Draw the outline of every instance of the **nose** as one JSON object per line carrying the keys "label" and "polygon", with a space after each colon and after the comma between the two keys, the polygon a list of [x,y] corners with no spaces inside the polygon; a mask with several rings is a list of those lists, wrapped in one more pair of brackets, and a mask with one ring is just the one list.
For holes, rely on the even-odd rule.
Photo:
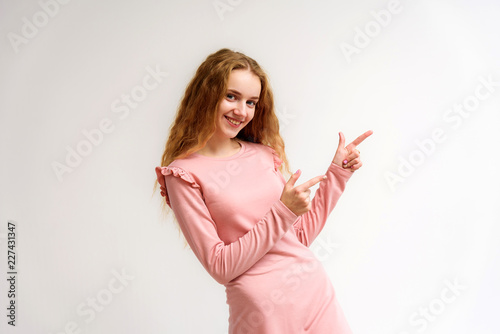
{"label": "nose", "polygon": [[247,116],[247,108],[248,108],[245,101],[240,100],[234,110],[234,114],[244,118]]}

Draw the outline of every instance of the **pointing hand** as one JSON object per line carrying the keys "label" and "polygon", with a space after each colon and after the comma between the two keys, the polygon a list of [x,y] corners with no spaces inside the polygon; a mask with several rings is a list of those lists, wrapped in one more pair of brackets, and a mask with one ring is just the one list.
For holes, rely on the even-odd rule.
{"label": "pointing hand", "polygon": [[293,174],[285,185],[280,199],[292,212],[299,216],[309,211],[312,207],[310,197],[310,188],[327,178],[323,175],[317,176],[302,184],[294,187],[295,183],[300,176],[301,172],[299,169],[297,172]]}
{"label": "pointing hand", "polygon": [[339,144],[337,150],[333,159],[333,163],[337,164],[339,166],[349,170],[353,172],[360,168],[362,165],[360,158],[360,151],[355,148],[360,144],[374,132],[370,130],[355,139],[353,142],[344,147],[345,143],[345,138],[343,133],[339,131]]}

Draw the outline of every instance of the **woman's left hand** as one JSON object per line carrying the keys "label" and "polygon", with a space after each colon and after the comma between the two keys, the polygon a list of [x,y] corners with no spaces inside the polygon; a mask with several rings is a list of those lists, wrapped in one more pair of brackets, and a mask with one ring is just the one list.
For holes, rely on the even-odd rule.
{"label": "woman's left hand", "polygon": [[339,144],[337,150],[332,162],[343,168],[349,170],[353,172],[360,168],[362,165],[360,158],[360,151],[355,148],[360,144],[374,132],[370,130],[356,138],[353,142],[352,141],[349,145],[345,146],[345,138],[343,133],[339,131]]}

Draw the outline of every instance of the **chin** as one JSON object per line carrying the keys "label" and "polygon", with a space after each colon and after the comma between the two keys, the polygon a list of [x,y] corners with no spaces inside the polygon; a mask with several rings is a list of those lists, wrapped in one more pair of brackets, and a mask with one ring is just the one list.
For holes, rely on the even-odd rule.
{"label": "chin", "polygon": [[232,139],[237,137],[237,136],[243,129],[246,125],[246,124],[242,126],[241,126],[237,129],[228,128],[224,129],[223,133],[224,133],[225,136]]}
{"label": "chin", "polygon": [[232,139],[236,138],[241,130],[237,132],[226,133],[226,136],[231,139]]}

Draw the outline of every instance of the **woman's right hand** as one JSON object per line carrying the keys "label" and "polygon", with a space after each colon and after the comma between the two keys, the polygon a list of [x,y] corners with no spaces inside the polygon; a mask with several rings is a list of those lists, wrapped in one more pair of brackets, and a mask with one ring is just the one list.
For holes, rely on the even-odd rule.
{"label": "woman's right hand", "polygon": [[310,196],[310,188],[313,186],[326,179],[326,175],[317,176],[302,184],[295,187],[294,186],[301,174],[300,168],[296,173],[293,174],[285,185],[280,199],[295,215],[299,216],[309,211],[312,206]]}

